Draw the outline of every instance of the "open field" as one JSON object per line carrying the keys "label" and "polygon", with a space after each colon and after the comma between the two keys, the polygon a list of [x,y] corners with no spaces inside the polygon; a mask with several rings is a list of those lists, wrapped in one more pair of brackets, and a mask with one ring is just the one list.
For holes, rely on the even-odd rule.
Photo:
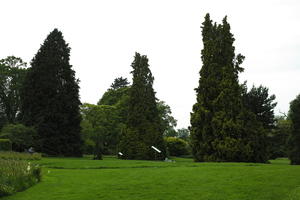
{"label": "open field", "polygon": [[12,196],[1,198],[1,200],[92,200],[100,199],[111,200],[125,199],[132,200],[182,200],[186,199],[191,200],[281,200],[300,200],[300,166],[294,166],[288,165],[289,160],[283,159],[278,159],[269,164],[239,163],[194,163],[191,159],[175,158],[176,162],[140,161],[135,161],[119,160],[112,157],[106,157],[101,161],[96,161],[86,158],[43,158],[41,161],[33,161],[43,166],[43,174],[42,181],[36,185],[23,192],[18,193]]}

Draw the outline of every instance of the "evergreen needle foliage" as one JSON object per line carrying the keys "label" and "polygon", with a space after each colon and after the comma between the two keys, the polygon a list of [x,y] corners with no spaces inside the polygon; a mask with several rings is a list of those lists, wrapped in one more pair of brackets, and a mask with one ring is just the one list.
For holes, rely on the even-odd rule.
{"label": "evergreen needle foliage", "polygon": [[31,62],[31,67],[25,80],[22,95],[22,110],[23,122],[27,125],[36,127],[38,134],[38,144],[37,149],[49,155],[77,156],[81,156],[81,148],[82,142],[80,136],[80,124],[81,118],[79,110],[80,105],[78,80],[76,80],[74,71],[69,63],[70,49],[68,45],[65,41],[61,32],[55,28],[48,36]]}
{"label": "evergreen needle foliage", "polygon": [[266,153],[265,136],[265,132],[260,122],[256,120],[256,115],[244,107],[242,97],[242,88],[238,81],[238,74],[244,70],[241,65],[245,57],[241,55],[235,55],[235,48],[233,45],[235,39],[230,31],[230,26],[225,16],[221,24],[218,25],[211,20],[208,13],[202,25],[203,49],[201,53],[203,65],[200,71],[200,75],[199,86],[196,90],[197,96],[197,102],[193,107],[193,112],[191,115],[191,133],[193,153],[196,161],[235,161],[258,162],[266,162],[267,158]]}
{"label": "evergreen needle foliage", "polygon": [[[153,89],[153,84],[154,78],[149,68],[148,59],[145,55],[142,56],[138,53],[136,53],[132,64],[133,70],[131,73],[133,74],[133,80],[131,88],[129,92],[128,113],[128,117],[126,125],[126,129],[124,129],[119,146],[119,149],[123,154],[122,158],[129,159],[158,160],[165,159],[165,147],[163,137],[163,131],[161,126],[159,114],[156,103],[155,93]],[[159,154],[151,148],[152,145],[163,151]]]}
{"label": "evergreen needle foliage", "polygon": [[296,165],[300,165],[300,95],[298,95],[296,99],[291,102],[290,105],[289,117],[292,123],[292,131],[291,135],[289,139],[289,143],[290,149],[289,157],[291,161],[291,164]]}

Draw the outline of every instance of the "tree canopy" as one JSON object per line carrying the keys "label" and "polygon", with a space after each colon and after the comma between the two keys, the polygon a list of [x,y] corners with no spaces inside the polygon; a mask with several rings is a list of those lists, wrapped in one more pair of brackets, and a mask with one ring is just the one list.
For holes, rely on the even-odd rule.
{"label": "tree canopy", "polygon": [[94,152],[94,159],[102,159],[102,154],[105,153],[112,154],[116,154],[116,150],[119,140],[119,136],[122,125],[118,118],[118,114],[116,106],[102,105],[94,105],[85,103],[81,106],[81,110],[83,118],[82,122],[86,124],[82,127],[86,134],[85,139],[89,141],[90,139],[95,143]]}
{"label": "tree canopy", "polygon": [[0,60],[0,130],[4,124],[9,123],[16,123],[18,120],[18,115],[20,111],[21,102],[20,95],[21,90],[25,76],[27,71],[26,67],[26,63],[21,60],[23,59],[13,56],[8,56],[7,58]]}

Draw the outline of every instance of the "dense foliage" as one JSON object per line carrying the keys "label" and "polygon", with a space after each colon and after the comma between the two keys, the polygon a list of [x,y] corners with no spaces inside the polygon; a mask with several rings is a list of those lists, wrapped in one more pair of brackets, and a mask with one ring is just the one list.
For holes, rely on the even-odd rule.
{"label": "dense foliage", "polygon": [[186,141],[188,141],[190,138],[190,131],[189,130],[185,128],[180,128],[182,129],[177,129],[177,137]]}
{"label": "dense foliage", "polygon": [[[131,88],[132,87],[128,85],[127,79],[125,79],[121,77],[115,79],[110,88],[103,94],[102,98],[98,101],[98,105],[111,105],[115,106],[118,112],[120,122],[124,124],[126,124],[128,116],[129,102],[129,93]],[[176,136],[177,134],[175,128],[177,124],[177,120],[171,115],[172,113],[170,106],[165,103],[167,102],[157,100],[157,108],[159,113],[159,117],[161,122],[161,126],[163,130],[164,134],[164,136]],[[124,82],[120,83],[120,80],[125,80]]]}
{"label": "dense foliage", "polygon": [[1,131],[0,134],[0,138],[5,138],[10,139],[10,140],[12,143],[12,150],[15,151],[24,152],[22,151],[27,150],[31,147],[36,146],[34,143],[35,139],[37,135],[36,130],[32,127],[27,127],[22,124],[9,124],[5,126],[4,126]]}
{"label": "dense foliage", "polygon": [[[81,110],[83,118],[82,125],[82,131],[83,137],[85,141],[85,147],[87,151],[93,150],[94,159],[102,159],[102,154],[116,154],[116,150],[119,139],[119,134],[122,126],[118,117],[118,113],[116,107],[107,105],[102,105],[82,104]],[[91,153],[87,152],[85,153]]]}
{"label": "dense foliage", "polygon": [[167,152],[170,156],[178,156],[187,155],[188,153],[188,143],[185,141],[179,138],[173,137],[166,137],[165,140],[166,144]]}
{"label": "dense foliage", "polygon": [[40,168],[36,167],[34,167],[27,162],[26,161],[8,160],[4,160],[0,159],[0,197],[3,196],[9,195],[26,189],[27,188],[40,181],[41,174],[40,172]]}
{"label": "dense foliage", "polygon": [[129,88],[127,85],[126,87],[122,87],[117,89],[113,89],[111,88],[103,94],[102,98],[99,100],[98,105],[115,105],[119,103],[123,100],[122,99],[129,95]]}
{"label": "dense foliage", "polygon": [[[27,156],[24,157],[24,154],[18,153],[4,152],[0,152],[0,197],[8,195],[24,190],[29,187],[33,185],[41,180],[41,169],[39,166],[32,164],[26,160]],[[28,154],[31,156],[33,155]]]}
{"label": "dense foliage", "polygon": [[8,139],[0,139],[0,151],[11,151],[12,149],[12,144],[10,140]]}
{"label": "dense foliage", "polygon": [[275,123],[274,108],[275,108],[277,104],[278,103],[274,102],[275,99],[275,95],[271,95],[269,96],[268,88],[261,85],[261,86],[257,87],[253,86],[249,92],[245,91],[243,94],[243,103],[246,108],[255,114],[257,120],[260,121],[265,129],[270,130],[274,127]]}
{"label": "dense foliage", "polygon": [[258,162],[267,162],[267,156],[266,133],[261,122],[257,120],[255,114],[245,106],[242,98],[243,88],[238,81],[238,74],[244,70],[240,67],[245,57],[239,54],[235,55],[233,43],[235,39],[230,31],[230,26],[225,16],[221,24],[212,23],[209,14],[207,14],[203,23],[202,30],[203,42],[202,59],[203,65],[200,71],[199,87],[195,89],[197,93],[197,102],[193,107],[193,112],[191,115],[191,133],[193,153],[196,161],[235,161]]}
{"label": "dense foliage", "polygon": [[287,117],[277,117],[276,120],[275,126],[270,133],[268,133],[269,150],[270,158],[273,159],[277,158],[288,157],[288,152],[289,148],[288,143],[288,139],[291,134],[291,120],[286,118]]}
{"label": "dense foliage", "polygon": [[291,161],[291,164],[296,165],[300,165],[300,95],[299,95],[290,103],[289,118],[290,119],[292,124],[291,135],[289,139],[289,157]]}
{"label": "dense foliage", "polygon": [[163,135],[169,137],[169,136],[173,136],[177,135],[175,128],[177,125],[177,120],[171,115],[172,113],[170,106],[168,105],[163,101],[158,101],[157,104],[157,108],[159,113],[160,123],[161,121],[161,126],[163,130]]}
{"label": "dense foliage", "polygon": [[[142,56],[138,53],[136,53],[132,64],[133,72],[132,70],[133,80],[129,94],[128,117],[125,130],[123,131],[119,145],[119,149],[123,154],[122,158],[127,159],[136,159],[153,160],[157,159],[161,160],[165,158],[165,147],[163,137],[163,131],[162,129],[156,102],[155,93],[153,89],[153,84],[154,78],[149,68],[148,59],[145,55]],[[161,153],[158,153],[151,148],[152,145],[161,150]]]}
{"label": "dense foliage", "polygon": [[12,56],[8,56],[7,58],[0,60],[0,129],[7,123],[17,123],[19,114],[20,110],[21,103],[20,94],[24,79],[27,71],[26,67],[26,63],[21,60],[23,59],[16,57]]}
{"label": "dense foliage", "polygon": [[[127,84],[122,84],[117,81],[124,78],[120,77],[115,79],[114,82],[111,87],[106,91],[98,102],[98,105],[104,105],[115,106],[118,112],[118,120],[121,123],[125,124],[127,122],[128,114],[128,105],[130,86]],[[126,80],[127,82],[127,79],[123,79]]]}
{"label": "dense foliage", "polygon": [[61,32],[55,28],[48,36],[31,62],[31,67],[25,79],[22,94],[22,120],[26,125],[36,127],[38,135],[38,144],[37,149],[49,155],[78,156],[82,155],[81,149],[82,143],[80,135],[80,124],[81,118],[79,110],[80,105],[78,80],[75,79],[75,73],[72,67],[69,63],[70,55],[70,49],[64,40]]}

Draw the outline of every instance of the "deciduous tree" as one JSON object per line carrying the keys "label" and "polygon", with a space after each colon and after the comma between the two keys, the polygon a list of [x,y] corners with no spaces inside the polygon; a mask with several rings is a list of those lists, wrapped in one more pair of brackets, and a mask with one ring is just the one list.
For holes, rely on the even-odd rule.
{"label": "deciduous tree", "polygon": [[27,71],[26,67],[26,63],[22,61],[22,59],[14,56],[10,56],[6,58],[1,60],[0,61],[0,129],[4,124],[9,123],[16,123],[18,120],[18,115],[20,111],[21,102],[20,101],[20,93],[23,83]]}

